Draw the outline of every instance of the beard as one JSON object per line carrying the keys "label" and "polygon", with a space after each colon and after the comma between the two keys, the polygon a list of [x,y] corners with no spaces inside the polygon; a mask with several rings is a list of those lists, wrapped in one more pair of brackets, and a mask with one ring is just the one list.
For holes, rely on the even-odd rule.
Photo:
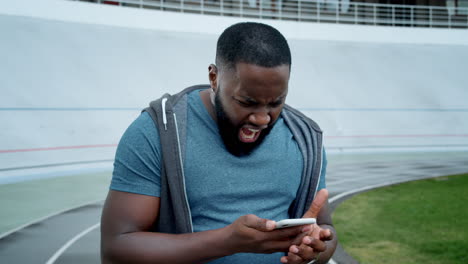
{"label": "beard", "polygon": [[274,125],[274,122],[266,128],[260,131],[260,134],[255,142],[247,143],[240,141],[239,136],[239,132],[241,128],[245,124],[234,125],[232,121],[227,114],[223,106],[219,96],[219,89],[215,94],[215,106],[214,104],[217,119],[217,123],[220,135],[228,152],[235,156],[240,157],[250,155],[263,141],[270,132]]}

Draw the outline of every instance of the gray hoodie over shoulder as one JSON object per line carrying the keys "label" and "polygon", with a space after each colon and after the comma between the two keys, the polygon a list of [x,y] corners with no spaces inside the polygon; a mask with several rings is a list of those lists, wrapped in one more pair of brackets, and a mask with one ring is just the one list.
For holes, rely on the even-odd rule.
{"label": "gray hoodie over shoulder", "polygon": [[[210,85],[197,85],[185,89],[174,95],[166,94],[149,104],[151,105],[143,110],[149,113],[158,128],[162,149],[163,163],[161,175],[161,192],[159,217],[153,231],[157,232],[178,234],[193,232],[192,220],[186,192],[183,165],[185,158],[187,109],[188,99],[187,94],[198,89],[208,89]],[[291,218],[301,218],[310,206],[318,188],[322,169],[323,137],[321,129],[314,121],[292,107],[285,105],[281,114],[292,133],[303,156],[304,163],[302,176],[298,194],[291,207],[289,213]]]}

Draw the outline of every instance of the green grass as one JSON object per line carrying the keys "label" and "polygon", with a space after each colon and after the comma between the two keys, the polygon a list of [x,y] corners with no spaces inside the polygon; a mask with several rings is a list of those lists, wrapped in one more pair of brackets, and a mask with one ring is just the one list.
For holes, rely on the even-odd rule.
{"label": "green grass", "polygon": [[104,173],[86,174],[45,179],[9,184],[0,185],[0,234],[30,222],[58,211],[81,205],[88,202],[104,199],[107,194],[111,176],[111,172]]}
{"label": "green grass", "polygon": [[356,195],[339,205],[333,214],[333,218],[340,242],[347,252],[361,263],[402,263],[409,264],[468,263],[468,174],[417,181],[383,188]]}

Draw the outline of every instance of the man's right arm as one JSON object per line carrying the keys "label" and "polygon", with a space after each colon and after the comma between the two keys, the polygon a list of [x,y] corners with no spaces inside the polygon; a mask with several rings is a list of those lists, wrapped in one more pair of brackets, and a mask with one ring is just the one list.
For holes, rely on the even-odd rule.
{"label": "man's right arm", "polygon": [[251,215],[242,216],[231,224],[223,228],[195,233],[183,234],[171,234],[159,233],[150,231],[158,219],[159,214],[160,198],[152,196],[142,195],[111,190],[106,200],[101,221],[101,253],[102,263],[202,263],[217,258],[240,252],[265,253],[286,252],[296,236],[300,233],[310,231],[302,227],[274,230],[274,222]]}

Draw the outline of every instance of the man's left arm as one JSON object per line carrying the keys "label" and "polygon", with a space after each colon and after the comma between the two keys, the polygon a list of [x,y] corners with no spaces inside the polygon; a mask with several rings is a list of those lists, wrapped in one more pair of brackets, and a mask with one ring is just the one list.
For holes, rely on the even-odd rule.
{"label": "man's left arm", "polygon": [[328,200],[328,191],[325,189],[321,189],[317,194],[308,211],[304,214],[303,218],[317,218],[317,224],[312,225],[312,229],[308,235],[299,237],[294,245],[292,245],[289,249],[288,255],[281,258],[281,262],[290,264],[319,263],[327,263],[332,256],[337,246],[337,238],[335,229],[334,229],[329,211]]}

